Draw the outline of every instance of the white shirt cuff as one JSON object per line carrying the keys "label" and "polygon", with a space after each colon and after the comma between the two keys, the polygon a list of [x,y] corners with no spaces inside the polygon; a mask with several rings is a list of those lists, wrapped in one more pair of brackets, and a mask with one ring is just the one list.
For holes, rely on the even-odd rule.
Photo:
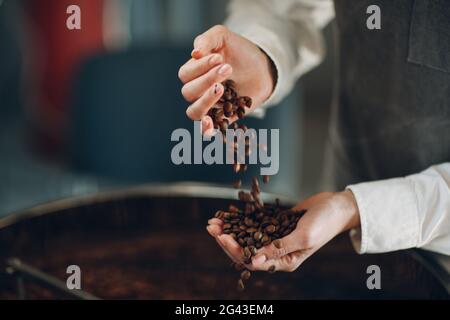
{"label": "white shirt cuff", "polygon": [[350,231],[350,236],[356,251],[361,254],[366,253],[376,253],[393,251],[410,248],[417,246],[420,235],[419,217],[417,207],[417,202],[413,183],[405,178],[397,178],[393,179],[361,183],[346,187],[353,192],[359,209],[360,217],[360,227]]}

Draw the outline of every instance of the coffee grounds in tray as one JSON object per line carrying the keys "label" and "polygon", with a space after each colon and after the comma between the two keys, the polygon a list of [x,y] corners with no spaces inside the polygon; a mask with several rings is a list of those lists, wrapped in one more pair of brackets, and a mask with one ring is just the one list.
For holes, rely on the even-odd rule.
{"label": "coffee grounds in tray", "polygon": [[[238,191],[238,199],[245,203],[242,208],[232,205],[226,210],[220,210],[216,212],[215,217],[223,221],[223,233],[228,234],[236,240],[243,249],[242,263],[234,265],[235,269],[240,272],[237,288],[241,291],[245,289],[245,283],[252,275],[245,265],[251,264],[252,257],[256,255],[259,249],[272,243],[276,246],[280,245],[278,239],[285,237],[295,229],[298,221],[304,212],[295,212],[291,210],[282,210],[278,198],[275,205],[264,204],[261,198],[261,189],[258,177],[253,177],[250,192],[242,190]],[[212,119],[214,128],[220,130],[224,135],[230,124],[228,118],[238,115],[238,119],[245,117],[246,109],[251,107],[253,101],[250,97],[238,95],[234,80],[228,80],[223,83],[225,90],[217,105],[209,110],[208,114]],[[247,171],[247,165],[236,161],[233,165],[233,171],[237,174]],[[249,129],[244,125],[239,125],[235,122],[232,129],[241,129],[245,132]],[[236,189],[241,189],[243,180],[239,179],[232,185]],[[265,184],[269,183],[270,177],[265,175],[261,178]],[[267,271],[272,274],[277,270],[272,265]],[[235,145],[234,151],[235,159],[237,154],[237,148]],[[246,140],[246,157],[249,147]]]}

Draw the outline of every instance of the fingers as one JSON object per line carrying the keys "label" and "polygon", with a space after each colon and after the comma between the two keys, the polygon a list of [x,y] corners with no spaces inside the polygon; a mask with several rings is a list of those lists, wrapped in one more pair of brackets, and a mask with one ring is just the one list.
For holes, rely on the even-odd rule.
{"label": "fingers", "polygon": [[213,68],[206,73],[185,84],[182,89],[182,94],[187,101],[192,102],[196,100],[202,96],[208,89],[216,83],[220,83],[226,80],[231,75],[232,71],[231,65],[227,64],[222,64],[224,65],[219,65]]}
{"label": "fingers", "polygon": [[222,227],[216,224],[211,224],[207,226],[207,230],[210,235],[215,238],[222,234]]}
{"label": "fingers", "polygon": [[209,225],[214,224],[221,226],[223,225],[223,221],[221,219],[217,218],[212,218],[208,220],[208,223]]}
{"label": "fingers", "polygon": [[202,34],[195,38],[194,43],[194,49],[191,54],[193,58],[198,59],[212,52],[215,52],[223,48],[227,40],[228,34],[228,29],[224,26],[218,25],[211,28]]}
{"label": "fingers", "polygon": [[[186,113],[189,118],[193,120],[203,120],[206,122],[201,124],[209,128],[212,127],[212,119],[210,123],[208,123],[209,119],[203,119],[206,115],[209,109],[215,105],[220,98],[223,93],[224,89],[223,84],[217,83],[211,86],[200,98],[187,108]],[[205,132],[205,127],[201,129]]]}
{"label": "fingers", "polygon": [[311,254],[306,250],[299,250],[286,255],[279,259],[269,259],[265,260],[260,258],[252,260],[252,266],[253,270],[266,271],[272,272],[277,271],[291,272],[297,269]]}
{"label": "fingers", "polygon": [[222,63],[223,61],[222,55],[218,54],[213,54],[201,58],[197,60],[198,59],[191,59],[179,69],[178,75],[180,80],[184,83],[186,83],[204,74],[214,67]]}
{"label": "fingers", "polygon": [[300,243],[298,239],[298,231],[294,230],[293,232],[286,236],[282,238],[278,239],[274,241],[270,244],[260,249],[255,257],[256,258],[262,255],[265,255],[266,260],[279,259],[288,254],[297,251],[301,249],[307,249],[299,247]]}
{"label": "fingers", "polygon": [[222,248],[232,260],[236,263],[243,263],[243,250],[240,246],[231,236],[226,234],[223,234],[215,238],[219,244]]}

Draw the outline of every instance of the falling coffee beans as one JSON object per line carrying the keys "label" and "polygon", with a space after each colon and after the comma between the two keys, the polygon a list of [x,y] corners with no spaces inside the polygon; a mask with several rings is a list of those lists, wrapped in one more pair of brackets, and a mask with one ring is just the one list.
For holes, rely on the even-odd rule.
{"label": "falling coffee beans", "polygon": [[[281,244],[279,239],[291,233],[296,227],[298,221],[304,212],[295,212],[291,210],[283,210],[280,205],[279,198],[274,205],[266,204],[261,199],[261,188],[258,177],[253,177],[251,183],[251,190],[247,192],[241,189],[238,193],[238,198],[243,202],[243,206],[230,205],[227,211],[220,210],[216,212],[215,217],[221,220],[223,233],[228,234],[242,247],[242,263],[235,263],[234,268],[241,274],[236,287],[242,292],[245,288],[245,281],[249,280],[251,273],[245,266],[252,263],[252,257],[256,255],[259,249],[272,243],[279,249]],[[223,83],[225,91],[216,106],[210,109],[208,113],[213,122],[214,128],[219,130],[224,134],[226,129],[230,127],[230,118],[236,117],[241,120],[246,114],[246,110],[252,106],[252,98],[245,96],[239,96],[236,90],[236,83],[232,80],[228,80]],[[248,166],[240,161],[233,164],[233,170],[236,174],[245,172]],[[248,130],[247,126],[235,122],[231,125],[234,130],[239,129],[245,132]],[[241,178],[232,185],[236,189],[240,189],[242,185]],[[250,155],[249,141],[246,140],[246,156]],[[269,183],[269,176],[265,175],[261,178],[264,184]],[[273,264],[267,271],[272,274],[277,270]],[[235,144],[233,155],[237,155],[237,144]]]}

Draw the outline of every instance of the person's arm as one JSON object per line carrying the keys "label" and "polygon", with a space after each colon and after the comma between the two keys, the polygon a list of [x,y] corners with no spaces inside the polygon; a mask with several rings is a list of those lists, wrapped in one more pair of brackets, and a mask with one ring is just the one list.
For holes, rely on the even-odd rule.
{"label": "person's arm", "polygon": [[273,93],[264,104],[265,106],[276,104],[290,92],[296,80],[301,76],[319,64],[323,59],[325,51],[321,31],[334,16],[334,10],[333,1],[327,0],[232,0],[229,8],[230,14],[225,24],[229,29],[253,42],[267,54],[275,65],[277,77]]}
{"label": "person's arm", "polygon": [[393,251],[415,247],[450,255],[450,163],[433,166],[423,172],[405,177],[357,184],[346,187],[354,194],[359,209],[360,219],[360,227],[351,231],[351,236],[356,249],[360,253],[372,253]]}
{"label": "person's arm", "polygon": [[[338,234],[350,230],[356,250],[360,253],[379,253],[411,248],[421,248],[450,256],[450,163],[444,163],[430,168],[420,173],[405,177],[362,183],[348,186],[346,191],[335,193],[322,193],[312,196],[296,206],[293,210],[307,210],[292,233],[258,250],[257,255],[253,257],[251,264],[246,266],[249,270],[268,270],[273,267],[280,271],[294,271],[309,257]],[[243,263],[243,250],[229,234],[223,234],[221,219],[211,219],[207,228],[209,232],[236,263]]]}

